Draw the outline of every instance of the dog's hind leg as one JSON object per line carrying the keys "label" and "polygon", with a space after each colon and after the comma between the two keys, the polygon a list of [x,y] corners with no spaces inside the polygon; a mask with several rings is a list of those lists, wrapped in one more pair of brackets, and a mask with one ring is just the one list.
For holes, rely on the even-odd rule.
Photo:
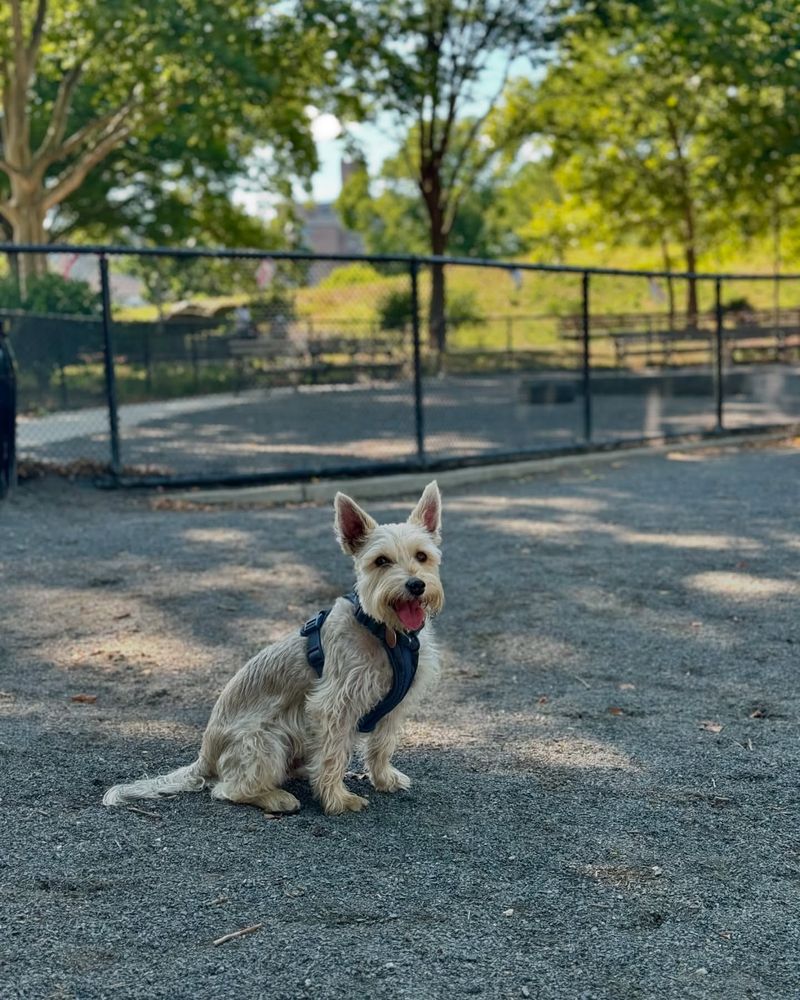
{"label": "dog's hind leg", "polygon": [[213,798],[237,803],[254,805],[268,812],[292,813],[300,809],[299,799],[279,786],[286,780],[289,746],[280,736],[261,729],[254,729],[237,733],[235,739],[231,740],[217,762],[218,781],[213,788],[211,794]]}

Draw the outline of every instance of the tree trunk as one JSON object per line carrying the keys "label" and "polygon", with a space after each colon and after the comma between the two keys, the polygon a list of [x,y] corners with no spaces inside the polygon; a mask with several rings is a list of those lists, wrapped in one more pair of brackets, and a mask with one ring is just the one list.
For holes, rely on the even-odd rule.
{"label": "tree trunk", "polygon": [[[17,199],[17,219],[13,226],[13,242],[19,244],[44,244],[48,242],[43,213],[37,199]],[[47,261],[45,253],[18,253],[17,257],[18,263],[18,277],[21,297],[24,303],[31,278],[40,277],[47,272]]]}
{"label": "tree trunk", "polygon": [[[431,276],[431,295],[429,311],[429,343],[432,348],[440,353],[444,351],[446,344],[446,278],[444,264],[433,264]],[[446,246],[433,250],[433,254],[437,256],[445,254]]]}
{"label": "tree trunk", "polygon": [[[693,278],[689,278],[687,290],[687,325],[694,328],[697,324],[698,312],[697,281]],[[685,248],[686,268],[688,272],[695,272],[697,264],[696,250],[693,243],[689,243]]]}
{"label": "tree trunk", "polygon": [[665,270],[667,271],[667,282],[669,325],[669,331],[675,330],[675,298],[674,279],[672,276],[672,262],[668,242],[662,233],[661,242],[662,256]]}
{"label": "tree trunk", "polygon": [[[447,251],[449,233],[446,226],[440,175],[436,163],[430,162],[422,168],[420,187],[428,214],[431,252],[434,256],[444,256]],[[428,322],[430,347],[441,355],[446,347],[446,278],[444,264],[433,264],[431,272],[431,295]]]}

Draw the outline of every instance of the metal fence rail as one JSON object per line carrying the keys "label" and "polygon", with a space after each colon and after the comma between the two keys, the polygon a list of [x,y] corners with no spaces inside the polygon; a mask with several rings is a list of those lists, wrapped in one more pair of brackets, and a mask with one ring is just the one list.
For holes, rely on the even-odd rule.
{"label": "metal fence rail", "polygon": [[[6,254],[68,255],[96,260],[97,309],[89,315],[63,316],[0,308],[20,368],[20,455],[23,460],[83,464],[113,486],[174,486],[269,482],[463,465],[675,436],[790,425],[800,419],[800,275],[722,274],[591,268],[423,256],[324,255],[236,250],[3,245]],[[142,318],[115,293],[115,277],[143,274],[158,288],[171,279],[190,292],[183,305],[158,299],[158,317]],[[725,299],[727,289],[758,295],[771,282],[772,307]],[[446,282],[447,293],[436,331],[431,289],[435,270]],[[652,295],[657,281],[669,282],[670,302],[653,299],[648,311],[641,306],[643,281]],[[675,309],[674,293],[692,287],[698,289],[696,310]],[[310,272],[321,261],[341,268],[316,283]]]}

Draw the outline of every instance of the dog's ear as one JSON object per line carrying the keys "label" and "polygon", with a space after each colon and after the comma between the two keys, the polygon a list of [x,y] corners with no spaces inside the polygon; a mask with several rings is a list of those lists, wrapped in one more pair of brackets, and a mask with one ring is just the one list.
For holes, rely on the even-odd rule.
{"label": "dog's ear", "polygon": [[426,486],[418,503],[408,520],[412,523],[419,524],[429,532],[437,543],[441,540],[441,497],[437,482],[434,480]]}
{"label": "dog's ear", "polygon": [[368,514],[353,500],[339,491],[335,497],[334,503],[335,511],[335,531],[340,545],[347,554],[355,555],[362,546],[370,532],[377,526],[377,522]]}

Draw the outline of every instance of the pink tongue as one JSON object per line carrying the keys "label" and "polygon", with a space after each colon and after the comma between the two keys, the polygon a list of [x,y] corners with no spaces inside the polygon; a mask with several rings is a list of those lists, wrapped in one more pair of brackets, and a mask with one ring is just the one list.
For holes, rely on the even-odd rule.
{"label": "pink tongue", "polygon": [[400,620],[405,628],[410,631],[417,631],[424,625],[425,617],[425,612],[421,604],[416,601],[398,601],[395,606],[395,610]]}

